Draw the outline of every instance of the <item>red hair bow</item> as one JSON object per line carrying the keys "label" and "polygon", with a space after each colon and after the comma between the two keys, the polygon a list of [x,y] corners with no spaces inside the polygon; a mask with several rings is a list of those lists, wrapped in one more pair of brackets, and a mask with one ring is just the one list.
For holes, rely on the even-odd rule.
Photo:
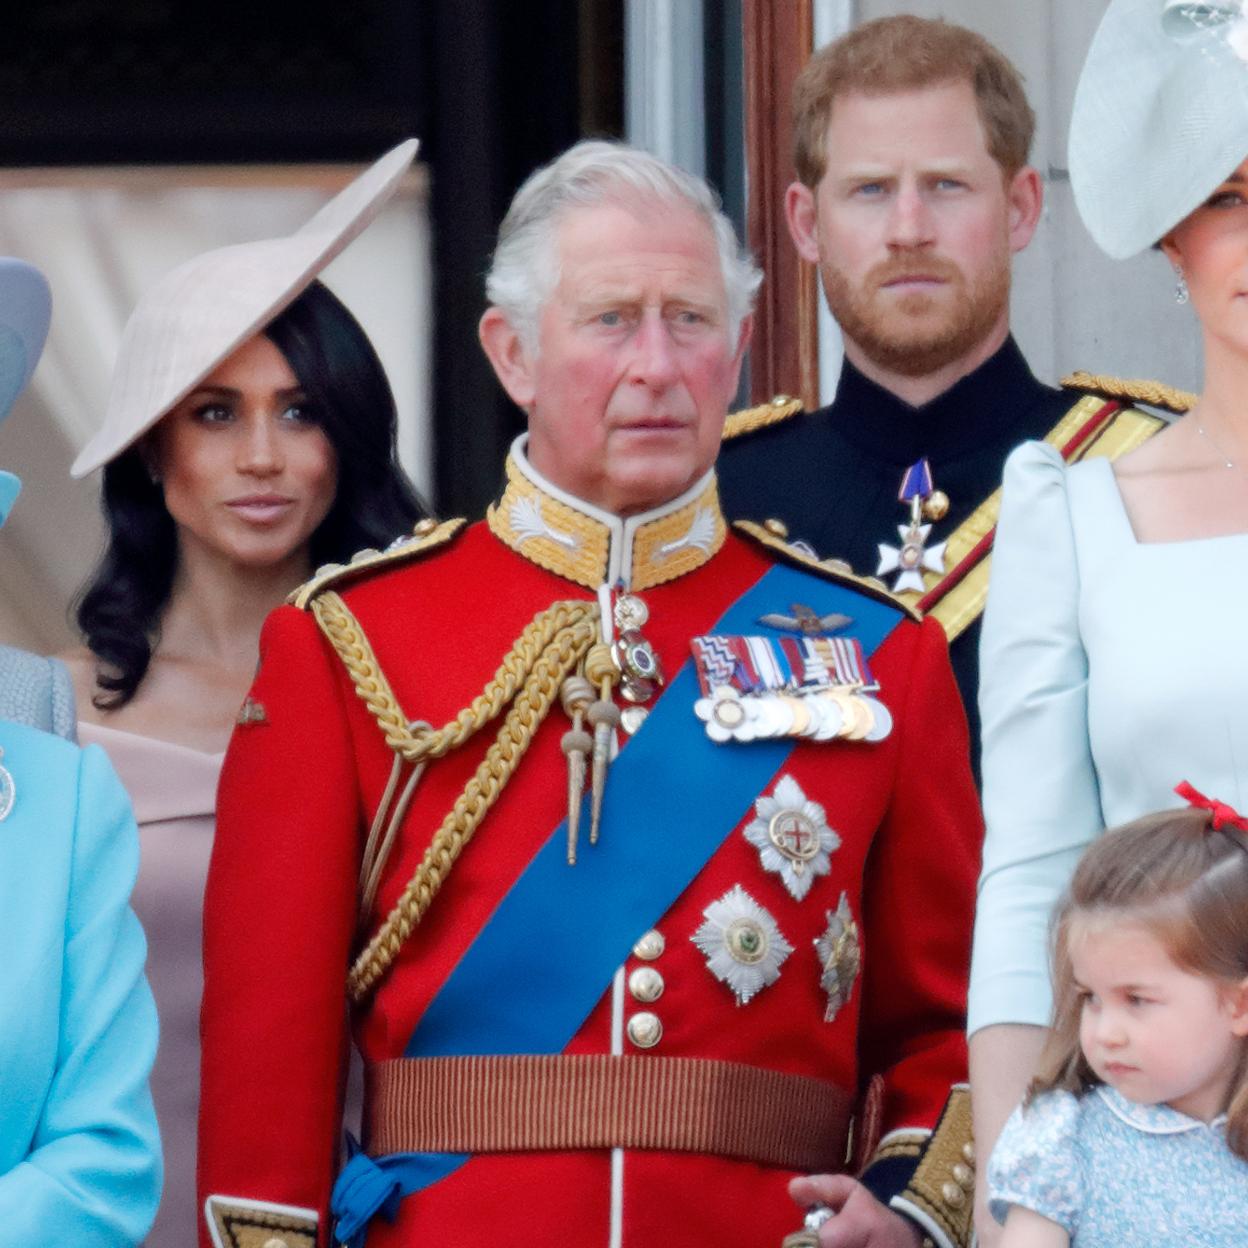
{"label": "red hair bow", "polygon": [[1211,812],[1212,817],[1211,821],[1214,831],[1219,830],[1228,825],[1248,833],[1248,820],[1228,804],[1205,796],[1193,787],[1190,783],[1183,781],[1175,787],[1174,792],[1188,802],[1191,806],[1205,809]]}

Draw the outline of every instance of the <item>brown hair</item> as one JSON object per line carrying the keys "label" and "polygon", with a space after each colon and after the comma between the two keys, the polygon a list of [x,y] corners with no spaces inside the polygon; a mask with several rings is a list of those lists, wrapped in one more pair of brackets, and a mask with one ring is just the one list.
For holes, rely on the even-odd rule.
{"label": "brown hair", "polygon": [[875,96],[962,81],[972,84],[989,152],[1009,179],[1027,163],[1035,128],[1035,115],[1027,101],[1019,72],[999,50],[977,33],[945,21],[903,15],[871,20],[816,52],[799,75],[794,88],[793,115],[796,172],[801,181],[813,190],[825,173],[825,137],[835,98],[852,91]]}
{"label": "brown hair", "polygon": [[[1248,977],[1248,836],[1232,827],[1213,830],[1210,811],[1191,807],[1151,814],[1103,835],[1083,856],[1053,920],[1053,1026],[1026,1099],[1056,1087],[1079,1094],[1099,1082],[1083,1055],[1079,1039],[1081,1007],[1070,958],[1069,941],[1072,924],[1078,919],[1123,918],[1142,924],[1163,944],[1175,964],[1190,973],[1232,984]],[[1228,1146],[1239,1156],[1248,1159],[1248,1066],[1242,1058],[1229,1097],[1227,1133]]]}

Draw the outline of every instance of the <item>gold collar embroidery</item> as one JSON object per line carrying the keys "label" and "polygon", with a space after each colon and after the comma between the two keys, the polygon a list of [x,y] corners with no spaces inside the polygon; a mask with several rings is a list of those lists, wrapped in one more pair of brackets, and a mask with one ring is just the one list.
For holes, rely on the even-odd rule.
{"label": "gold collar embroidery", "polygon": [[506,465],[506,484],[501,497],[487,511],[487,524],[500,541],[532,562],[589,589],[620,583],[632,590],[643,591],[693,571],[714,556],[724,543],[726,532],[713,469],[681,496],[658,508],[623,519],[577,499],[546,481],[526,460],[523,434],[512,446]]}

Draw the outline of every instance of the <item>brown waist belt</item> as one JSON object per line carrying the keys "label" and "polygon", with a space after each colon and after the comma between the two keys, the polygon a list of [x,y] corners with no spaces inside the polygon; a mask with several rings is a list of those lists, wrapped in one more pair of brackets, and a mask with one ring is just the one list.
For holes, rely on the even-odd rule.
{"label": "brown waist belt", "polygon": [[625,1148],[693,1152],[732,1157],[800,1171],[845,1169],[852,1103],[842,1088],[822,1080],[720,1061],[648,1056],[544,1055],[397,1059],[374,1064],[368,1071],[367,1149],[374,1157],[395,1152],[474,1153]]}

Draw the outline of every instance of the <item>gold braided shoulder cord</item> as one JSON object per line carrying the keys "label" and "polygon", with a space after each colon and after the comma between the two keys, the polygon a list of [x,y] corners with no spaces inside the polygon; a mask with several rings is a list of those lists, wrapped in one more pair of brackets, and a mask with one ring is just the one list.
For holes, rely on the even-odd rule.
{"label": "gold braided shoulder cord", "polygon": [[422,918],[462,850],[505,787],[556,698],[564,678],[579,666],[598,637],[598,606],[593,601],[560,601],[533,617],[480,695],[441,730],[411,729],[357,621],[339,596],[328,591],[311,604],[319,624],[346,666],[357,692],[376,720],[390,748],[408,762],[419,763],[444,754],[464,742],[512,702],[494,742],[434,836],[411,880],[377,933],[357,959],[348,978],[348,992],[357,1003],[376,985]]}
{"label": "gold braided shoulder cord", "polygon": [[1062,379],[1062,384],[1068,387],[1092,391],[1112,399],[1124,399],[1149,405],[1180,414],[1194,407],[1198,398],[1196,394],[1178,389],[1157,381],[1147,380],[1126,380],[1112,376],[1098,375],[1083,371],[1077,371]]}

